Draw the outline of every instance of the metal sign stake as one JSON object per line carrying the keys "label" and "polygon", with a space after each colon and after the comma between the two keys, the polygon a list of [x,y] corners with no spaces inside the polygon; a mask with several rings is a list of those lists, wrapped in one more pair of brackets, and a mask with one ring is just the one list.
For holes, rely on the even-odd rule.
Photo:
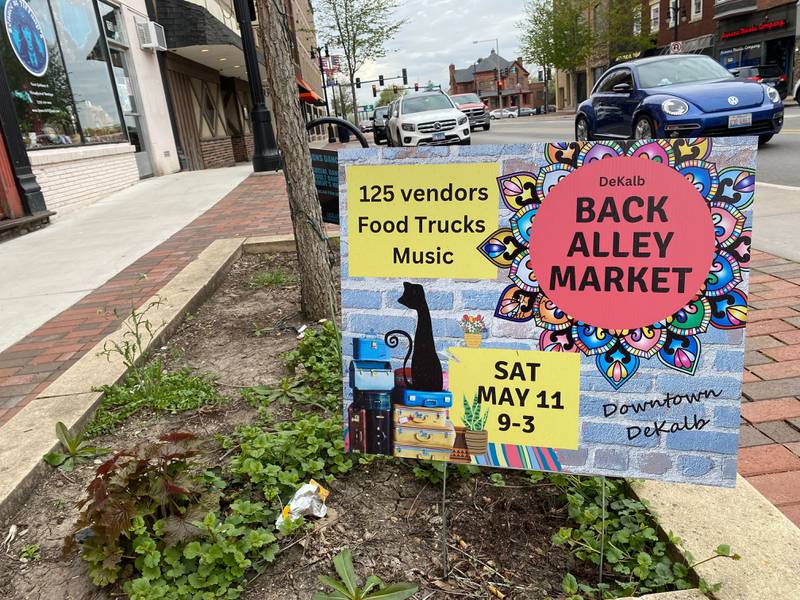
{"label": "metal sign stake", "polygon": [[448,581],[449,574],[448,551],[447,517],[446,512],[446,493],[447,471],[448,463],[444,461],[442,494],[442,540],[443,562],[443,579]]}
{"label": "metal sign stake", "polygon": [[602,475],[602,488],[601,492],[602,512],[602,524],[600,548],[600,557],[598,579],[601,584],[603,580],[604,554],[604,549],[606,529],[606,477]]}

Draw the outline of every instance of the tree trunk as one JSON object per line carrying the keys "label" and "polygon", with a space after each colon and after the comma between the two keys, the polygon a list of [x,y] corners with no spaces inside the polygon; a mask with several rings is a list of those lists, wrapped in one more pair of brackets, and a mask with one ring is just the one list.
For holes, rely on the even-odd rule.
{"label": "tree trunk", "polygon": [[260,26],[259,35],[266,62],[265,88],[272,101],[277,143],[281,153],[296,244],[301,283],[301,310],[308,319],[332,318],[336,306],[334,281],[330,251],[316,190],[305,126],[302,120],[293,61],[289,41],[285,7],[283,0],[256,0]]}

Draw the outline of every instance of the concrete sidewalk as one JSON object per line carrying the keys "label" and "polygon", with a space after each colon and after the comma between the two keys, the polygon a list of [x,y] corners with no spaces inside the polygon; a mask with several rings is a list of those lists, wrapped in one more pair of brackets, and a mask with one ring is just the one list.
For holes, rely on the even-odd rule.
{"label": "concrete sidewalk", "polygon": [[0,253],[0,271],[3,282],[0,292],[0,352],[94,290],[214,205],[252,172],[250,164],[230,168],[187,172],[147,180],[64,217],[56,217],[51,225],[40,231],[5,242]]}

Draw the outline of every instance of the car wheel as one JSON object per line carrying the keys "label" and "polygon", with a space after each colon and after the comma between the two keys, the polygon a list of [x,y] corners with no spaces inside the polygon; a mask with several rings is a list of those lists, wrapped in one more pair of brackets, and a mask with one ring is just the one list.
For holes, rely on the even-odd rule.
{"label": "car wheel", "polygon": [[483,125],[483,130],[485,131],[489,131],[490,129],[490,123],[488,122]]}
{"label": "car wheel", "polygon": [[650,119],[646,115],[638,118],[634,126],[633,134],[633,138],[638,140],[645,139],[653,139],[655,135],[653,125]]}
{"label": "car wheel", "polygon": [[769,142],[772,138],[774,134],[766,134],[768,135],[763,135],[759,136],[758,143],[759,146],[763,145]]}
{"label": "car wheel", "polygon": [[579,117],[576,122],[575,129],[575,139],[578,141],[588,141],[592,138],[589,133],[589,129],[588,122],[585,117]]}

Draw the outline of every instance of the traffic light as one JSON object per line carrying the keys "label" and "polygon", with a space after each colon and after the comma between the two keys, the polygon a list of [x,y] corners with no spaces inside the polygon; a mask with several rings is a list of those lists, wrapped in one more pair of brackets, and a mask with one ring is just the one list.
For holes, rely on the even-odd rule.
{"label": "traffic light", "polygon": [[495,80],[499,80],[500,78],[500,74],[499,69],[495,68],[494,70],[494,74]]}
{"label": "traffic light", "polygon": [[402,75],[403,85],[406,86],[408,85],[407,70],[408,69],[404,68],[402,70]]}
{"label": "traffic light", "polygon": [[498,80],[497,85],[498,89],[502,90],[504,87],[504,83],[502,80]]}
{"label": "traffic light", "polygon": [[398,87],[396,84],[392,86],[393,92],[395,94],[399,93],[398,92]]}
{"label": "traffic light", "polygon": [[415,82],[414,87],[415,92],[418,92],[419,90],[419,83],[417,82]]}
{"label": "traffic light", "polygon": [[361,87],[361,82],[360,78],[357,77],[355,80],[355,87],[358,89],[362,88]]}
{"label": "traffic light", "polygon": [[384,77],[383,75],[379,75],[379,84],[382,88],[384,85]]}
{"label": "traffic light", "polygon": [[373,97],[377,97],[377,86],[374,84],[372,84],[372,91]]}

